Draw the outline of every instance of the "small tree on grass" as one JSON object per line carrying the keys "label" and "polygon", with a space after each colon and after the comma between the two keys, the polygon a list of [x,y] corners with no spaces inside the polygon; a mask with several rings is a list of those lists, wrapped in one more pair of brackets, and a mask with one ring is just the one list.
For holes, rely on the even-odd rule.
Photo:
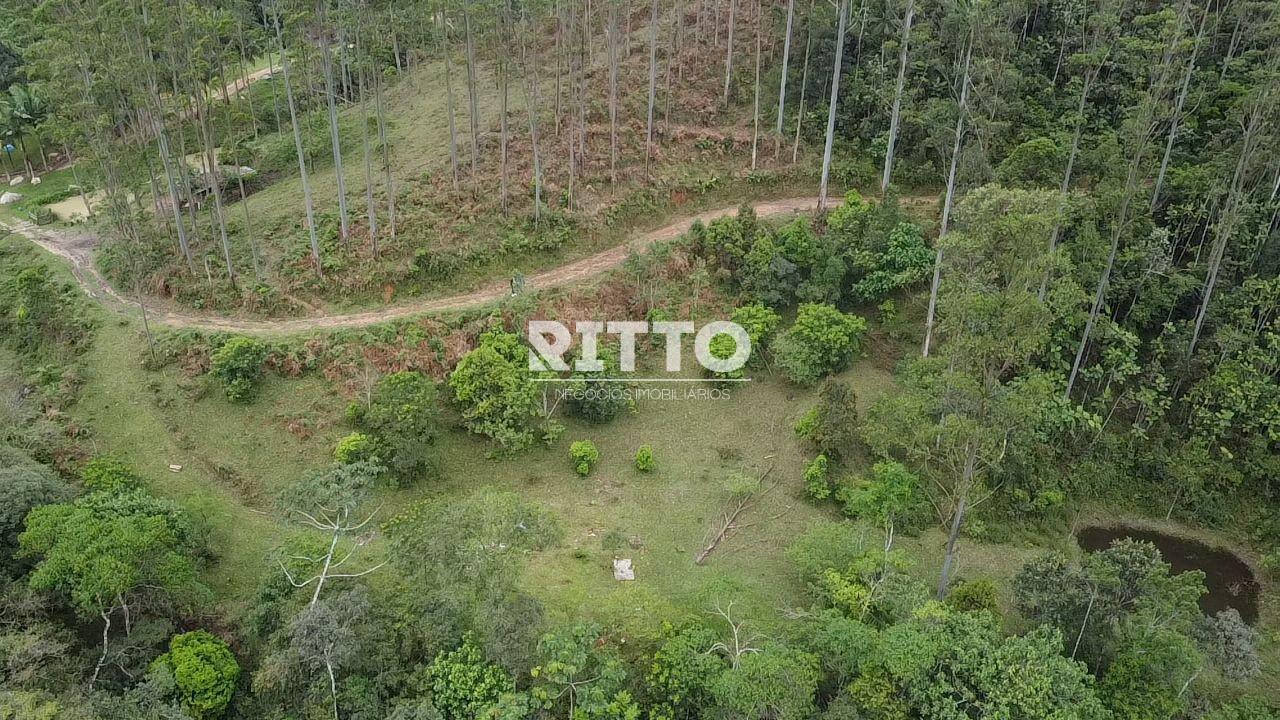
{"label": "small tree on grass", "polygon": [[999,614],[998,590],[995,584],[990,580],[983,578],[966,580],[956,584],[946,599],[946,604],[962,612],[973,612],[986,611],[995,615]]}
{"label": "small tree on grass", "polygon": [[466,354],[457,365],[448,381],[461,412],[465,426],[472,432],[490,437],[508,452],[524,449],[535,441],[536,421],[543,417],[540,393],[528,367],[528,350],[516,335],[500,331],[489,331],[482,336],[478,347]]}
{"label": "small tree on grass", "polygon": [[794,383],[810,386],[822,377],[845,368],[860,347],[861,340],[866,330],[866,320],[855,315],[843,313],[831,305],[806,304],[800,307],[795,323],[775,342],[774,353],[778,363]]}
{"label": "small tree on grass", "polygon": [[593,423],[601,423],[609,421],[626,411],[634,408],[634,402],[626,391],[627,385],[620,382],[614,382],[622,377],[619,358],[611,347],[605,346],[598,349],[597,355],[604,367],[603,372],[575,373],[570,377],[574,380],[570,388],[572,392],[566,398],[567,409],[577,416]]}
{"label": "small tree on grass", "polygon": [[343,441],[356,444],[347,449],[358,452],[358,459],[380,458],[388,467],[394,479],[404,481],[423,473],[430,473],[434,467],[434,443],[438,435],[438,394],[434,381],[417,372],[399,372],[380,378],[370,395],[367,405],[354,405],[348,411],[349,418],[373,437],[368,439],[377,442],[358,442],[353,434]]}
{"label": "small tree on grass", "polygon": [[[710,340],[708,348],[711,355],[717,360],[730,360],[738,350],[737,343],[731,335],[722,333],[716,335]],[[742,367],[731,371],[718,372],[707,370],[706,373],[718,380],[736,380],[744,377]]]}
{"label": "small tree on grass", "polygon": [[89,460],[81,470],[80,474],[86,489],[93,491],[103,491],[111,493],[125,492],[141,487],[143,483],[141,478],[129,467],[122,462],[112,457],[103,455],[95,457]]}
{"label": "small tree on grass", "polygon": [[248,337],[238,336],[230,339],[213,352],[211,359],[211,372],[222,382],[228,399],[237,402],[249,402],[254,398],[262,372],[262,366],[266,359],[268,351],[266,346],[258,340]]}
{"label": "small tree on grass", "polygon": [[581,476],[587,476],[598,461],[600,456],[599,452],[595,445],[589,440],[572,442],[570,449],[570,455],[574,463],[575,472]]}
{"label": "small tree on grass", "polygon": [[656,469],[656,461],[651,446],[647,444],[638,447],[634,460],[636,469],[642,472],[651,472]]}

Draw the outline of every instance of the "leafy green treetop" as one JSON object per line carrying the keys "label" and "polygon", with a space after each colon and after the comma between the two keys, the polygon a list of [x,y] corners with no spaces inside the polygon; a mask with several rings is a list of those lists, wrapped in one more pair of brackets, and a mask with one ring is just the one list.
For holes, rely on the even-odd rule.
{"label": "leafy green treetop", "polygon": [[182,707],[197,720],[204,720],[220,717],[227,707],[235,691],[241,670],[233,654],[225,642],[203,630],[173,636],[170,642],[169,651],[155,661],[172,672]]}

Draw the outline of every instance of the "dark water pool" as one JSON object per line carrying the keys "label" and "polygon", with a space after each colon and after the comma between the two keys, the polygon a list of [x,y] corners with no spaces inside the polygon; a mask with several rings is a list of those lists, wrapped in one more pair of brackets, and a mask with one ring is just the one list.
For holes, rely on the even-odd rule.
{"label": "dark water pool", "polygon": [[1211,547],[1200,542],[1155,531],[1122,525],[1118,526],[1090,526],[1077,531],[1077,542],[1085,551],[1105,550],[1115,540],[1125,538],[1148,542],[1156,546],[1175,573],[1198,569],[1204,573],[1207,593],[1200,598],[1200,605],[1205,614],[1213,614],[1228,608],[1234,608],[1239,612],[1243,620],[1251,624],[1257,620],[1259,585],[1250,567],[1236,555],[1228,551]]}

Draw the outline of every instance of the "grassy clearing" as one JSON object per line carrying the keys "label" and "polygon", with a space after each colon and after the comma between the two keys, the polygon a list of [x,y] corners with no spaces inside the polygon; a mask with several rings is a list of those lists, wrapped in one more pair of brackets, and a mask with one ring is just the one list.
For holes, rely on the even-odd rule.
{"label": "grassy clearing", "polygon": [[41,180],[40,185],[34,185],[29,181],[12,188],[6,186],[0,192],[12,191],[21,195],[22,199],[12,205],[0,206],[0,220],[34,220],[34,214],[44,207],[70,198],[75,200],[81,206],[78,195],[73,189],[76,184],[74,172],[70,167],[38,174]]}
{"label": "grassy clearing", "polygon": [[[83,358],[87,371],[81,399],[73,411],[77,419],[93,428],[95,451],[114,454],[149,478],[155,491],[181,502],[202,518],[209,531],[208,542],[216,557],[204,577],[230,612],[249,597],[266,566],[265,555],[282,538],[282,527],[272,514],[268,505],[272,491],[322,459],[315,454],[321,444],[311,446],[291,436],[277,421],[275,412],[306,411],[307,407],[292,404],[315,396],[288,385],[317,388],[313,380],[296,383],[266,382],[259,404],[251,407],[234,406],[213,394],[193,401],[180,389],[175,375],[143,371],[140,360],[145,341],[136,324],[112,322],[103,326],[92,350]],[[171,472],[169,465],[182,465],[181,472]]]}
{"label": "grassy clearing", "polygon": [[[553,621],[592,619],[622,621],[706,611],[711,591],[731,587],[742,613],[767,629],[782,608],[807,602],[784,551],[806,528],[839,518],[833,505],[816,506],[804,498],[800,472],[811,454],[794,436],[792,424],[813,402],[815,390],[796,387],[759,370],[749,386],[731,388],[729,400],[643,400],[636,411],[599,426],[563,417],[567,431],[553,447],[539,446],[512,459],[487,459],[489,444],[458,429],[448,429],[440,440],[441,476],[405,490],[382,492],[382,514],[387,518],[426,496],[462,497],[488,487],[514,491],[552,510],[565,530],[564,543],[534,557],[526,573],[529,587],[545,604]],[[299,379],[268,378],[253,405],[233,405],[205,380],[184,378],[176,368],[148,373],[139,363],[146,344],[138,325],[105,316],[95,344],[82,361],[87,370],[81,400],[71,413],[93,429],[96,450],[118,455],[148,476],[157,492],[183,502],[206,521],[216,557],[204,576],[229,616],[244,608],[259,580],[272,570],[265,556],[294,528],[270,507],[273,494],[308,470],[327,464],[336,439],[347,430],[340,421],[345,402],[333,382],[312,374]],[[1013,613],[1009,582],[1025,561],[1049,548],[1079,554],[1065,522],[1000,529],[1001,543],[965,537],[957,557],[959,577],[988,577],[999,584],[1009,630],[1025,630],[1026,622]],[[760,522],[731,535],[702,567],[692,561],[726,502],[725,477],[735,471],[758,474],[771,466],[778,484],[755,515]],[[865,357],[840,376],[855,386],[862,408],[892,388],[892,362],[915,346],[909,333],[897,341],[879,335],[867,347]],[[1268,586],[1262,595],[1263,672],[1246,689],[1274,697],[1280,660],[1280,615]],[[936,580],[945,541],[942,530],[932,527],[916,536],[899,535],[894,544],[914,560],[913,572],[930,588]],[[589,478],[575,476],[568,455],[569,442],[590,438],[601,450],[601,461]],[[1221,545],[1226,544],[1252,559],[1243,538],[1170,524],[1166,528]],[[659,467],[653,474],[638,473],[631,464],[636,447],[651,444]],[[638,580],[623,584],[613,580],[610,562],[615,556],[633,558]],[[1123,509],[1087,507],[1079,517],[1090,520],[1131,519]],[[1198,681],[1213,694],[1240,689],[1208,675]],[[906,320],[919,320],[919,298],[902,304]],[[882,539],[878,528],[865,527],[866,546],[878,547]],[[180,473],[167,470],[173,463],[184,465]]]}

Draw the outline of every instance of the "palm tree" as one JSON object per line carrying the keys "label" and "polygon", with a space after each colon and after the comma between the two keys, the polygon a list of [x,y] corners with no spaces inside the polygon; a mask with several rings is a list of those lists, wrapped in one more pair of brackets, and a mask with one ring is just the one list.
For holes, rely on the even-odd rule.
{"label": "palm tree", "polygon": [[39,92],[27,85],[14,85],[9,88],[8,95],[0,100],[2,121],[6,134],[22,151],[28,175],[34,176],[34,170],[30,160],[26,140],[27,136],[35,136],[39,145],[37,128],[47,113],[47,102]]}
{"label": "palm tree", "polygon": [[4,96],[0,96],[0,143],[3,147],[7,161],[5,165],[6,182],[11,181],[14,164],[12,153],[14,130],[14,124],[11,107]]}

